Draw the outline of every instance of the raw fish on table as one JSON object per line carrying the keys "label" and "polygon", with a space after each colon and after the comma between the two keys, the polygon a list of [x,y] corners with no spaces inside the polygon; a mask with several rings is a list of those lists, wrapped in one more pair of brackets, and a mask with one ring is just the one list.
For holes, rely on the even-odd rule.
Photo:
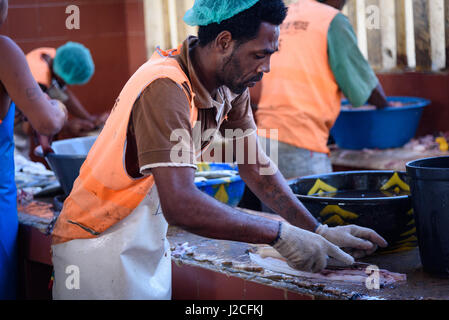
{"label": "raw fish on table", "polygon": [[[264,268],[267,270],[305,278],[330,281],[339,281],[365,284],[368,277],[372,274],[373,270],[369,264],[361,263],[356,263],[352,266],[344,267],[332,265],[331,262],[328,267],[319,273],[312,273],[300,271],[292,268],[288,265],[286,261],[274,248],[266,246],[261,247],[256,247],[253,252],[249,252],[251,261]],[[392,272],[382,269],[378,269],[380,287],[400,282],[406,281],[406,275]]]}

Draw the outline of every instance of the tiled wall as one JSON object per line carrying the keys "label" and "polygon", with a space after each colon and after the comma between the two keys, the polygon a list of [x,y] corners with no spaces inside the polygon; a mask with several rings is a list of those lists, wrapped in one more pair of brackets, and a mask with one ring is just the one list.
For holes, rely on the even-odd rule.
{"label": "tiled wall", "polygon": [[[146,61],[145,32],[144,23],[143,0],[74,0],[70,1],[56,0],[10,0],[8,18],[0,30],[0,34],[4,34],[12,38],[22,49],[26,53],[35,48],[44,46],[57,47],[69,41],[74,41],[82,43],[90,49],[96,66],[95,74],[89,83],[83,86],[72,86],[73,90],[86,108],[93,113],[99,113],[111,109],[118,94],[130,76],[140,65]],[[69,15],[65,13],[68,5],[77,5],[80,10],[80,29],[67,30],[66,25],[66,20]]]}

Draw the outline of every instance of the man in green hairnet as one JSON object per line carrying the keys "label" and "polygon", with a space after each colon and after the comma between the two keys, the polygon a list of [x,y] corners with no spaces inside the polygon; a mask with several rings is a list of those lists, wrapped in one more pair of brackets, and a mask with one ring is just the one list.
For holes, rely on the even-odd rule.
{"label": "man in green hairnet", "polygon": [[[107,114],[97,115],[93,115],[88,112],[73,92],[67,87],[74,85],[85,85],[90,80],[94,73],[95,69],[94,63],[90,51],[82,43],[68,42],[57,48],[38,48],[31,51],[26,56],[32,75],[39,84],[43,91],[51,98],[61,101],[67,108],[72,118],[66,125],[61,133],[64,138],[82,136],[102,125],[106,119]],[[29,152],[26,142],[22,149],[24,153]],[[20,129],[17,133],[16,140],[20,147],[19,137],[20,139]]]}
{"label": "man in green hairnet", "polygon": [[[352,264],[355,259],[338,247],[371,250],[376,244],[386,246],[385,240],[372,230],[351,226],[332,228],[320,225],[295,196],[282,176],[258,146],[255,125],[251,109],[248,87],[254,86],[270,69],[270,58],[278,49],[279,26],[286,16],[286,8],[282,0],[197,0],[184,19],[188,24],[199,26],[198,37],[190,37],[177,49],[166,51],[158,49],[149,61],[140,67],[123,88],[106,124],[88,155],[59,216],[52,234],[52,257],[55,273],[53,293],[55,299],[171,299],[171,253],[167,235],[168,224],[179,227],[198,235],[210,238],[271,245],[296,269],[317,272],[325,268],[330,256],[346,266]],[[283,222],[244,212],[221,202],[198,189],[195,183],[196,162],[207,156],[221,155],[220,148],[208,149],[210,141],[218,133],[231,140],[241,177],[252,190],[276,212],[284,218]],[[67,269],[80,271],[75,283],[68,280]],[[221,199],[226,199],[220,187]]]}
{"label": "man in green hairnet", "polygon": [[[68,42],[56,49],[47,47],[35,49],[30,52],[26,55],[27,61],[33,76],[41,88],[50,98],[55,99],[63,103],[67,108],[72,117],[66,124],[63,129],[58,135],[58,139],[63,139],[82,136],[102,126],[107,118],[108,114],[94,115],[90,114],[83,106],[76,96],[68,87],[72,85],[84,85],[89,81],[94,73],[95,68],[90,51],[80,43]],[[14,131],[15,147],[16,151],[26,157],[34,156],[29,152],[33,150],[36,143],[40,143],[45,150],[50,150],[50,143],[48,138],[37,135],[39,139],[36,141],[34,136],[35,134],[20,112],[17,112],[15,122],[16,126]]]}

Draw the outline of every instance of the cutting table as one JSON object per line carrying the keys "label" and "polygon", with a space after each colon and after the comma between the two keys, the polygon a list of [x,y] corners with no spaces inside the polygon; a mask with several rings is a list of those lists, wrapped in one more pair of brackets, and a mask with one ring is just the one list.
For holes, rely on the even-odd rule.
{"label": "cutting table", "polygon": [[[362,261],[377,266],[381,269],[407,274],[407,281],[377,290],[368,290],[364,284],[359,284],[302,278],[269,271],[263,269],[251,262],[247,251],[253,246],[244,243],[204,238],[174,227],[169,227],[168,237],[172,250],[173,299],[214,300],[229,299],[236,300],[243,299],[268,300],[299,299],[338,299],[342,300],[357,299],[381,299],[391,300],[406,299],[449,299],[449,279],[442,279],[429,275],[422,270],[418,249],[393,254],[373,256]],[[28,284],[25,295],[29,298],[37,288],[32,288],[34,283],[41,286],[48,285],[48,279],[35,279],[37,273],[31,270],[33,266],[48,267],[47,273],[42,271],[39,275],[51,273],[51,263],[50,250],[51,236],[47,235],[54,218],[46,217],[31,217],[23,208],[19,214],[20,226],[20,250]],[[177,252],[179,247],[192,248],[191,252]],[[40,291],[48,291],[46,286]]]}

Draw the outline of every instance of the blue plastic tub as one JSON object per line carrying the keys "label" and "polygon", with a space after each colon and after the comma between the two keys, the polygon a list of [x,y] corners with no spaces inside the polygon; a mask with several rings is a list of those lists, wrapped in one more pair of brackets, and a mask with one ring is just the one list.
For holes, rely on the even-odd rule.
{"label": "blue plastic tub", "polygon": [[[245,188],[245,184],[239,175],[229,177],[213,179],[210,179],[206,181],[195,182],[195,185],[202,191],[218,200],[231,206],[237,206],[242,198]],[[198,171],[206,171],[229,170],[238,172],[236,165],[217,163],[200,163],[198,166]]]}
{"label": "blue plastic tub", "polygon": [[[338,146],[343,149],[361,150],[366,148],[371,149],[384,149],[401,147],[412,139],[416,133],[421,117],[423,109],[430,104],[429,100],[413,97],[389,97],[387,101],[394,102],[400,102],[407,105],[400,107],[389,107],[382,110],[342,110],[334,126],[331,131],[331,134]],[[349,105],[349,101],[343,100],[342,106]]]}

